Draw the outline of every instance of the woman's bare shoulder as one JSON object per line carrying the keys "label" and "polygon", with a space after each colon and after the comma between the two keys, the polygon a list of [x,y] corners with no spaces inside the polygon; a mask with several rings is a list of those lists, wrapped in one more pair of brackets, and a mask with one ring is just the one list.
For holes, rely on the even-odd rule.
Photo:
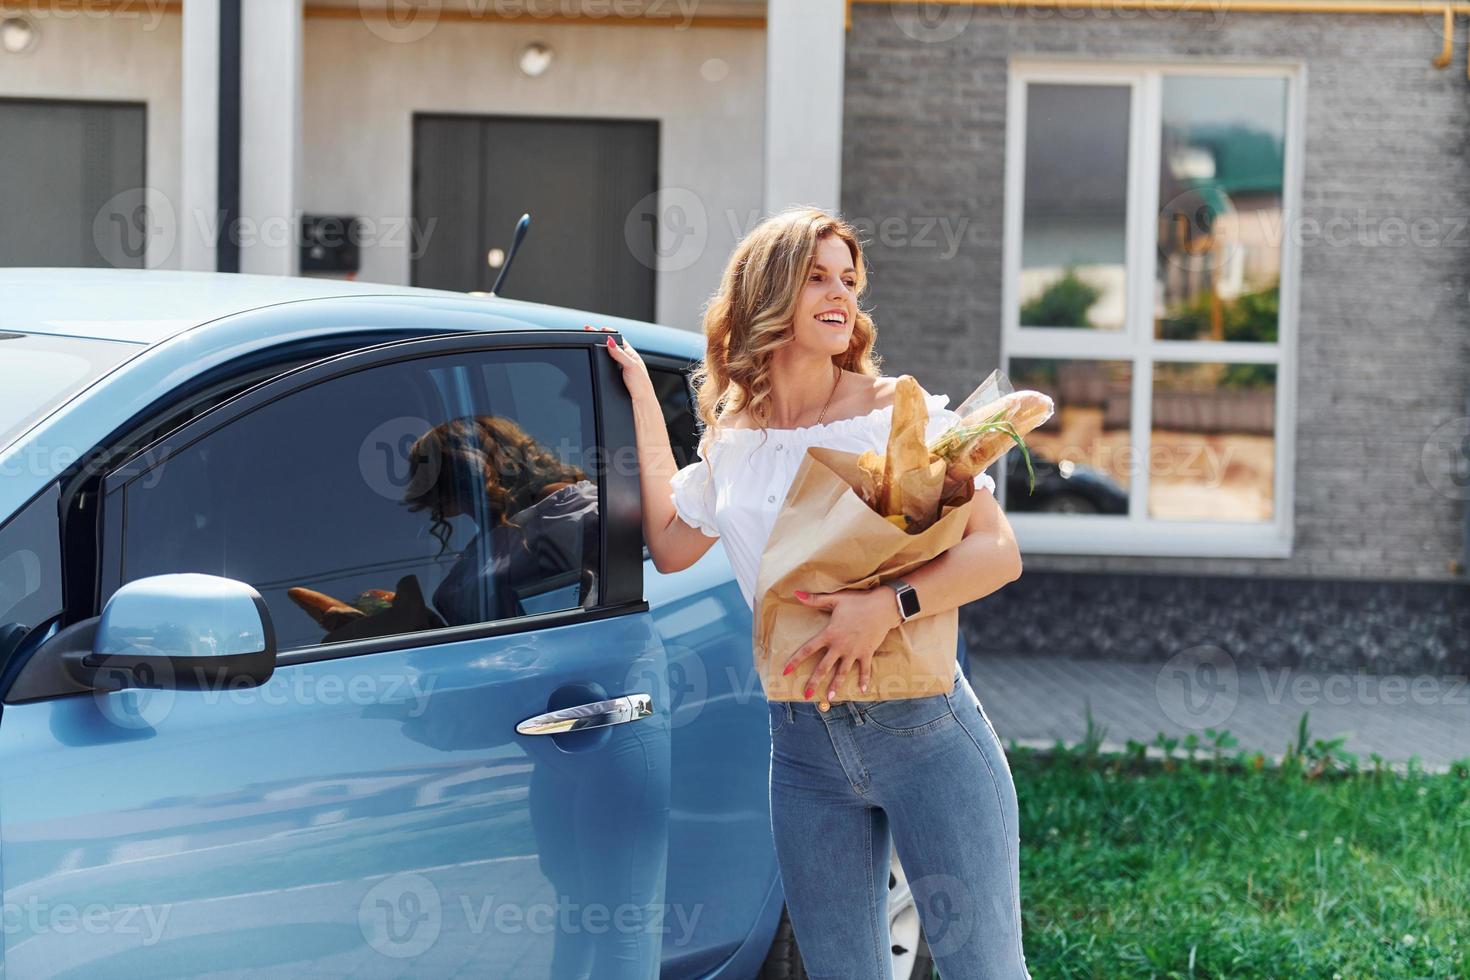
{"label": "woman's bare shoulder", "polygon": [[[893,404],[896,396],[898,376],[882,376],[876,377],[860,375],[867,384],[864,395],[868,403],[868,411],[889,407]],[[921,385],[920,392],[927,396]]]}

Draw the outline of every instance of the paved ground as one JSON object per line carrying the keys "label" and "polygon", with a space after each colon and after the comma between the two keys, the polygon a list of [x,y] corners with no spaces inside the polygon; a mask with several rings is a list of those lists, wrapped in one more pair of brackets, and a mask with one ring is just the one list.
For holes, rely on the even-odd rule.
{"label": "paved ground", "polygon": [[1295,738],[1302,712],[1308,712],[1309,739],[1348,736],[1344,749],[1358,754],[1361,766],[1369,766],[1372,751],[1400,767],[1416,754],[1425,768],[1439,770],[1454,761],[1470,757],[1470,684],[1465,676],[1330,674],[1237,665],[1220,657],[1175,658],[1165,664],[1140,664],[1039,656],[986,655],[971,657],[971,683],[1003,741],[1038,746],[1080,741],[1086,728],[1084,702],[1089,699],[1095,723],[1106,727],[1105,742],[1121,748],[1130,738],[1150,744],[1160,730],[1178,738],[1195,731],[1204,740],[1204,729],[1228,730],[1239,742],[1238,748],[1278,757]]}

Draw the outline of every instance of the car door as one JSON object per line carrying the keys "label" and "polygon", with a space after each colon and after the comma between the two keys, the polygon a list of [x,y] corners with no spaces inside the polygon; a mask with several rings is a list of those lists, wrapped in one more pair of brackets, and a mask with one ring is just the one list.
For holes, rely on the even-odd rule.
{"label": "car door", "polygon": [[[752,664],[750,613],[718,540],[697,563],[677,573],[659,573],[649,559],[644,562],[645,592],[668,655],[671,705],[673,790],[667,894],[671,909],[701,908],[704,913],[692,922],[687,942],[665,944],[663,977],[673,980],[703,976],[737,953],[753,934],[765,936],[773,929],[781,898],[767,804],[770,744],[764,694]],[[676,463],[681,467],[696,459],[697,437],[689,385],[680,360],[648,351],[642,352],[662,407]]]}
{"label": "car door", "polygon": [[[256,387],[175,431],[107,476],[102,516],[97,609],[124,583],[173,571],[218,574],[253,585],[267,607],[279,647],[275,672],[261,687],[175,691],[164,677],[152,689],[8,699],[0,716],[0,854],[7,914],[5,969],[16,976],[280,973],[528,977],[655,977],[666,936],[665,882],[670,798],[670,724],[665,652],[642,595],[638,481],[630,404],[617,372],[584,332],[531,331],[407,340],[325,359]],[[603,723],[537,735],[525,721],[566,708]]]}

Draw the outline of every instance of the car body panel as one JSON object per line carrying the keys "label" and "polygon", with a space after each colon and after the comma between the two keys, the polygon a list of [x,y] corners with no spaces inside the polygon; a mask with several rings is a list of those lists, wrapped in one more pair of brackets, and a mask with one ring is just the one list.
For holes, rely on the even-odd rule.
{"label": "car body panel", "polygon": [[[224,967],[268,973],[371,974],[410,963],[420,975],[447,975],[467,963],[504,965],[503,976],[569,976],[573,963],[606,977],[649,977],[661,938],[647,929],[595,930],[597,909],[619,914],[663,903],[669,797],[669,716],[660,642],[647,615],[610,618],[547,630],[279,667],[264,687],[210,692],[125,691],[6,706],[0,726],[0,844],[7,908],[34,909],[6,928],[7,971],[14,976],[203,974]],[[513,723],[540,711],[623,694],[630,680],[661,709],[637,722],[556,736],[518,735]],[[95,910],[97,926],[79,934],[64,926],[70,910]],[[572,927],[555,929],[556,913]]]}

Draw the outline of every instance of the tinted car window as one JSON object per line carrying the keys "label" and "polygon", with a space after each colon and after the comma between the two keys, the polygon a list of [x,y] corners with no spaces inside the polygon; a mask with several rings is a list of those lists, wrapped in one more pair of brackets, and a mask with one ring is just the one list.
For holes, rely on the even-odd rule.
{"label": "tinted car window", "polygon": [[127,485],[122,581],[169,572],[199,571],[253,584],[268,603],[282,649],[504,619],[597,603],[600,529],[590,362],[586,350],[496,351],[423,358],[358,371],[279,398],[199,439]]}
{"label": "tinted car window", "polygon": [[662,408],[674,456],[679,466],[683,467],[696,458],[697,442],[696,417],[687,378],[684,373],[669,369],[650,367],[650,377]]}
{"label": "tinted car window", "polygon": [[10,654],[30,629],[54,616],[62,610],[62,592],[58,529],[58,490],[54,484],[22,509],[0,528],[0,666],[4,665]]}

